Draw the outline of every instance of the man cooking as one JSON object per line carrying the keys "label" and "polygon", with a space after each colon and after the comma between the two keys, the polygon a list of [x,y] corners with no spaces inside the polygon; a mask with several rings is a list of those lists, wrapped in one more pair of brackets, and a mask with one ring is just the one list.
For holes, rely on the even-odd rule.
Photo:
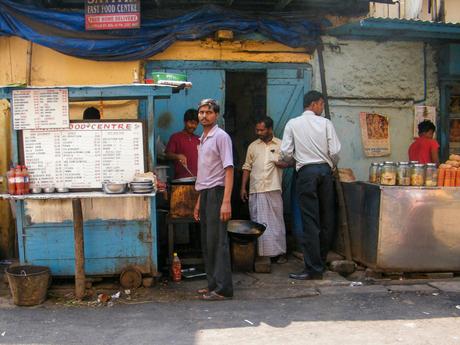
{"label": "man cooking", "polygon": [[174,178],[176,179],[197,176],[197,167],[199,139],[194,133],[198,125],[198,112],[194,109],[188,109],[184,114],[184,127],[182,131],[176,133],[171,136],[165,150],[166,158],[174,161]]}
{"label": "man cooking", "polygon": [[[286,247],[285,226],[283,216],[283,203],[281,190],[282,180],[282,169],[275,165],[279,159],[279,153],[281,140],[273,136],[273,120],[269,117],[264,117],[256,123],[255,129],[258,139],[251,143],[248,148],[245,162],[242,168],[243,171],[240,195],[243,202],[249,201],[249,208],[251,220],[255,222],[267,225],[266,229],[261,237],[258,238],[258,255],[270,257],[273,262],[280,263],[285,263],[287,260],[285,255],[286,251]],[[247,184],[250,180],[249,196],[248,197]]]}
{"label": "man cooking", "polygon": [[231,217],[231,197],[233,185],[233,166],[232,143],[228,134],[217,126],[220,107],[214,99],[204,99],[199,103],[198,116],[203,129],[198,152],[198,173],[195,188],[200,193],[194,211],[194,218],[200,221],[203,257],[204,258],[208,284],[206,288],[198,290],[204,300],[214,301],[232,298],[233,292],[229,242],[227,231],[227,222]]}

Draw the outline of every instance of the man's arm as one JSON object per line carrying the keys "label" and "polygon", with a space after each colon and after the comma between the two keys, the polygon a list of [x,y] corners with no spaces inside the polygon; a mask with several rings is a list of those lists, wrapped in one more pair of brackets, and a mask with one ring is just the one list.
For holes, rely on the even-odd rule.
{"label": "man's arm", "polygon": [[337,166],[339,159],[339,155],[338,155],[341,149],[341,145],[337,135],[334,127],[331,121],[327,121],[326,131],[328,146],[328,152],[332,162],[334,166]]}
{"label": "man's arm", "polygon": [[240,193],[241,200],[245,203],[248,199],[247,185],[250,175],[250,171],[243,168],[242,181]]}
{"label": "man's arm", "polygon": [[224,195],[221,208],[220,214],[220,218],[222,222],[225,222],[231,219],[231,197],[233,186],[234,173],[234,169],[233,166],[229,166],[225,168],[225,178]]}
{"label": "man's arm", "polygon": [[171,160],[178,161],[186,166],[187,166],[187,159],[185,155],[177,153],[177,140],[175,135],[173,135],[169,140],[165,149],[165,155],[166,159]]}
{"label": "man's arm", "polygon": [[291,127],[290,122],[288,122],[285,127],[282,142],[280,148],[280,157],[282,161],[286,161],[287,162],[291,161],[293,156],[294,150],[294,144],[292,128]]}
{"label": "man's arm", "polygon": [[195,205],[194,212],[194,219],[197,221],[201,220],[200,219],[200,196],[199,194],[197,201]]}

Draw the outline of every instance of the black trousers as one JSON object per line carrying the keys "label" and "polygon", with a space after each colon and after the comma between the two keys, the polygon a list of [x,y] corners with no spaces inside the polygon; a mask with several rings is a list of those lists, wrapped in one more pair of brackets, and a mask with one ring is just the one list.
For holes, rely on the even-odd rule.
{"label": "black trousers", "polygon": [[334,181],[331,169],[328,164],[313,164],[304,166],[298,171],[296,186],[300,205],[303,229],[299,237],[299,241],[303,251],[305,267],[305,270],[312,273],[321,273],[325,270],[326,258],[334,237],[336,228],[335,213],[335,194]]}
{"label": "black trousers", "polygon": [[223,223],[220,219],[220,213],[224,192],[224,187],[216,187],[200,191],[200,216],[201,236],[203,257],[204,259],[209,291],[214,291],[219,294],[228,297],[233,297],[233,290],[231,266],[229,240],[227,232],[227,223]]}

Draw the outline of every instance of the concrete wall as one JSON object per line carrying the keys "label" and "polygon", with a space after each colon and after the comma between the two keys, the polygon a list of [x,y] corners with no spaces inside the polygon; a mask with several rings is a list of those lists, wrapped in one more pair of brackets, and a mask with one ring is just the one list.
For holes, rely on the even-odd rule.
{"label": "concrete wall", "polygon": [[[411,98],[417,100],[423,99],[424,93],[423,70],[423,43],[392,42],[380,43],[369,41],[344,41],[329,37],[323,37],[326,46],[324,55],[328,93],[330,97],[381,98],[393,98],[398,99]],[[340,166],[353,168],[357,179],[367,179],[369,165],[373,161],[393,160],[392,161],[408,160],[407,150],[412,140],[414,102],[397,101],[386,101],[374,99],[363,100],[359,99],[351,100],[330,100],[330,107],[332,120],[342,143],[342,148]],[[391,156],[375,159],[364,157],[361,139],[359,120],[359,112],[375,112],[389,116],[390,126]],[[434,52],[428,45],[427,52],[428,79],[427,77],[428,93],[427,101],[422,104],[438,107],[437,73]],[[321,90],[319,75],[318,59],[315,54],[313,65],[314,85],[317,90]]]}

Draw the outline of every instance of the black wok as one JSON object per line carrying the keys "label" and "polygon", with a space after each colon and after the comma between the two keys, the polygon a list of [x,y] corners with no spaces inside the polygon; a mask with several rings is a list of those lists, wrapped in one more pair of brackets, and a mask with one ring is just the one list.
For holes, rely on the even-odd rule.
{"label": "black wok", "polygon": [[230,220],[227,224],[227,230],[231,238],[236,241],[245,243],[250,242],[256,239],[263,234],[266,228],[266,225],[258,223],[248,220]]}

